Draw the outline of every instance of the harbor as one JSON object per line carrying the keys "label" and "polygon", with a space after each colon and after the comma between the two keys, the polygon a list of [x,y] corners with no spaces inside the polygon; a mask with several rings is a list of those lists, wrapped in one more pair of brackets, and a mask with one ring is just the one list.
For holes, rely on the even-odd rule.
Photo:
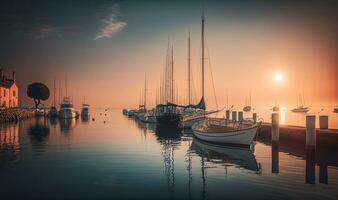
{"label": "harbor", "polygon": [[[281,135],[278,148],[272,145],[270,138],[266,138],[263,133],[258,135],[254,149],[248,150],[206,143],[193,137],[192,132],[157,128],[152,124],[146,124],[122,115],[120,109],[96,109],[92,108],[92,116],[96,121],[83,121],[79,119],[61,120],[54,120],[39,118],[32,118],[12,124],[1,125],[0,132],[1,177],[0,182],[3,196],[20,199],[28,195],[33,198],[48,198],[52,192],[54,197],[59,199],[65,196],[76,196],[80,198],[122,198],[129,199],[141,196],[151,199],[158,199],[158,195],[165,199],[211,199],[218,199],[224,196],[230,196],[236,198],[248,198],[259,193],[264,195],[259,199],[301,198],[322,199],[333,199],[336,195],[338,158],[336,150],[326,150],[318,146],[314,162],[307,156],[304,142],[295,141],[291,143]],[[234,188],[241,188],[241,194],[233,193]],[[34,184],[27,184],[34,178]],[[111,189],[119,185],[119,189]],[[45,179],[49,180],[46,187]],[[36,130],[43,130],[37,134]],[[77,185],[76,189],[71,185]],[[21,183],[16,182],[19,178]],[[79,192],[86,190],[86,193]]]}
{"label": "harbor", "polygon": [[215,0],[149,1],[114,0],[108,1],[33,1],[17,0],[1,2],[0,63],[0,187],[1,199],[9,200],[26,199],[76,200],[81,199],[162,200],[216,200],[220,199],[281,200],[285,199],[338,200],[338,114],[337,19],[337,1],[245,1],[239,0],[219,1]]}

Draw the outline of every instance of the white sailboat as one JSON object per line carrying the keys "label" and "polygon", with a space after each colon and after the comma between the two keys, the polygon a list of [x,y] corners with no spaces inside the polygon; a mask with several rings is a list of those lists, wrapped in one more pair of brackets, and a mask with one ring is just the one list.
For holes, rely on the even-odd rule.
{"label": "white sailboat", "polygon": [[229,122],[224,119],[207,119],[203,121],[195,124],[192,127],[193,132],[196,137],[202,140],[210,142],[227,144],[250,145],[253,141],[257,133],[258,128],[259,128],[261,123],[255,123],[251,121],[247,121]]}
{"label": "white sailboat", "polygon": [[300,94],[299,96],[299,100],[297,100],[297,107],[291,110],[292,112],[305,113],[309,111],[309,107],[303,105],[305,104],[304,101],[304,96],[303,98]]}
{"label": "white sailboat", "polygon": [[[210,142],[219,143],[233,144],[246,145],[250,145],[253,141],[256,135],[258,129],[261,123],[256,123],[252,121],[241,121],[235,122],[237,121],[230,122],[223,118],[215,119],[211,119],[205,118],[205,119],[193,124],[192,129],[194,136],[202,140]],[[203,72],[204,74],[204,39],[205,41],[204,34],[204,14],[203,12],[202,21],[202,79],[204,79]],[[204,96],[204,80],[202,80],[202,93]]]}

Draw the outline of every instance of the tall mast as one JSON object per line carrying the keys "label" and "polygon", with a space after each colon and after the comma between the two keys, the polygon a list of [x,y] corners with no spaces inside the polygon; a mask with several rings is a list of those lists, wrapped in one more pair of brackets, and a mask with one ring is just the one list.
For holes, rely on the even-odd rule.
{"label": "tall mast", "polygon": [[53,105],[55,108],[55,103],[56,99],[55,95],[56,91],[56,81],[54,76],[54,85],[53,98]]}
{"label": "tall mast", "polygon": [[171,60],[171,93],[172,91],[171,100],[173,104],[174,101],[174,75],[173,77],[174,73],[174,65],[173,50],[173,43],[172,45]]}
{"label": "tall mast", "polygon": [[144,96],[144,107],[146,110],[146,95],[147,91],[146,84],[146,72],[145,75],[145,83]]}
{"label": "tall mast", "polygon": [[204,84],[204,58],[205,60],[204,55],[204,42],[205,38],[204,33],[204,9],[203,7],[202,16],[202,97],[203,99],[205,94],[204,89],[205,91]]}
{"label": "tall mast", "polygon": [[65,79],[65,83],[66,93],[66,97],[68,97],[68,93],[67,89],[68,91],[67,84],[67,74],[66,72]]}
{"label": "tall mast", "polygon": [[61,89],[62,85],[61,84],[61,80],[59,80],[59,104],[61,105],[62,92]]}
{"label": "tall mast", "polygon": [[189,31],[188,44],[188,105],[192,104],[191,103],[191,53],[190,38],[190,33]]}

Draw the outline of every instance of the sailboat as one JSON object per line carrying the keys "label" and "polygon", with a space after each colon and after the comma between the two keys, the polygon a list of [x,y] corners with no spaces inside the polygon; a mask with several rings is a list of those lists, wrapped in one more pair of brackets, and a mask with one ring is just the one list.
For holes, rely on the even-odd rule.
{"label": "sailboat", "polygon": [[[257,131],[261,124],[261,122],[257,123],[252,121],[234,121],[230,122],[222,118],[211,119],[205,118],[205,119],[193,124],[192,129],[194,136],[202,140],[210,142],[219,143],[230,144],[247,145],[251,145],[256,135]],[[205,41],[204,32],[204,12],[202,18],[202,78],[204,79],[203,72],[204,74],[204,39]],[[204,100],[204,80],[202,80],[202,100]]]}
{"label": "sailboat", "polygon": [[177,127],[178,124],[181,116],[179,108],[180,106],[174,103],[174,70],[173,45],[169,49],[169,39],[168,41],[167,57],[166,61],[167,60],[165,68],[165,81],[163,94],[161,94],[163,101],[161,101],[161,103],[156,106],[155,114],[157,123],[162,126],[172,126]]}
{"label": "sailboat", "polygon": [[54,84],[53,99],[53,105],[50,109],[48,113],[48,116],[52,118],[54,118],[58,116],[58,112],[56,106],[54,105],[56,105],[55,101],[56,101],[55,95],[56,91],[55,80],[54,78]]}
{"label": "sailboat", "polygon": [[[305,113],[309,111],[309,107],[304,106],[304,96],[303,98],[300,94],[299,96],[299,100],[298,101],[297,99],[297,107],[291,110],[292,112]],[[298,102],[299,101],[299,103]]]}
{"label": "sailboat", "polygon": [[252,108],[251,105],[251,94],[250,97],[249,102],[246,101],[246,103],[244,107],[243,106],[243,111],[246,112],[250,112]]}
{"label": "sailboat", "polygon": [[206,107],[204,99],[205,99],[204,92],[204,86],[205,88],[204,79],[205,81],[204,72],[204,59],[205,61],[204,54],[204,19],[203,17],[202,24],[202,66],[201,64],[202,72],[202,96],[200,102],[196,105],[192,105],[190,100],[191,98],[191,79],[190,75],[191,77],[190,71],[191,73],[190,56],[190,35],[189,33],[188,44],[188,95],[189,104],[183,109],[184,114],[182,114],[179,125],[180,128],[186,129],[190,128],[196,123],[204,120],[206,117],[208,115],[219,112],[219,110],[213,111],[206,111]]}
{"label": "sailboat", "polygon": [[145,123],[155,123],[156,121],[155,113],[154,110],[148,110],[147,107],[147,82],[146,73],[145,75],[144,92],[144,100],[143,105],[141,105],[140,104],[139,109],[136,114],[137,119]]}

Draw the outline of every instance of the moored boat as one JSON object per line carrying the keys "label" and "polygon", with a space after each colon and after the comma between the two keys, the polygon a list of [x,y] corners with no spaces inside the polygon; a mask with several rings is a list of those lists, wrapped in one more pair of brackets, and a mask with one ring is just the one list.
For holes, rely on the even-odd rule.
{"label": "moored boat", "polygon": [[74,108],[72,103],[68,97],[65,97],[62,104],[61,105],[59,113],[59,117],[63,119],[68,119],[75,118],[77,114]]}
{"label": "moored boat", "polygon": [[54,106],[52,106],[49,111],[47,115],[48,115],[48,117],[54,118],[58,116],[58,112],[56,107]]}
{"label": "moored boat", "polygon": [[83,104],[82,107],[81,112],[81,116],[84,117],[89,116],[90,115],[89,108],[89,104]]}
{"label": "moored boat", "polygon": [[256,135],[258,129],[261,123],[255,123],[251,121],[247,121],[229,122],[224,119],[207,119],[197,123],[192,126],[193,134],[198,138],[205,141],[217,143],[231,144],[246,145],[250,145],[253,141]]}

